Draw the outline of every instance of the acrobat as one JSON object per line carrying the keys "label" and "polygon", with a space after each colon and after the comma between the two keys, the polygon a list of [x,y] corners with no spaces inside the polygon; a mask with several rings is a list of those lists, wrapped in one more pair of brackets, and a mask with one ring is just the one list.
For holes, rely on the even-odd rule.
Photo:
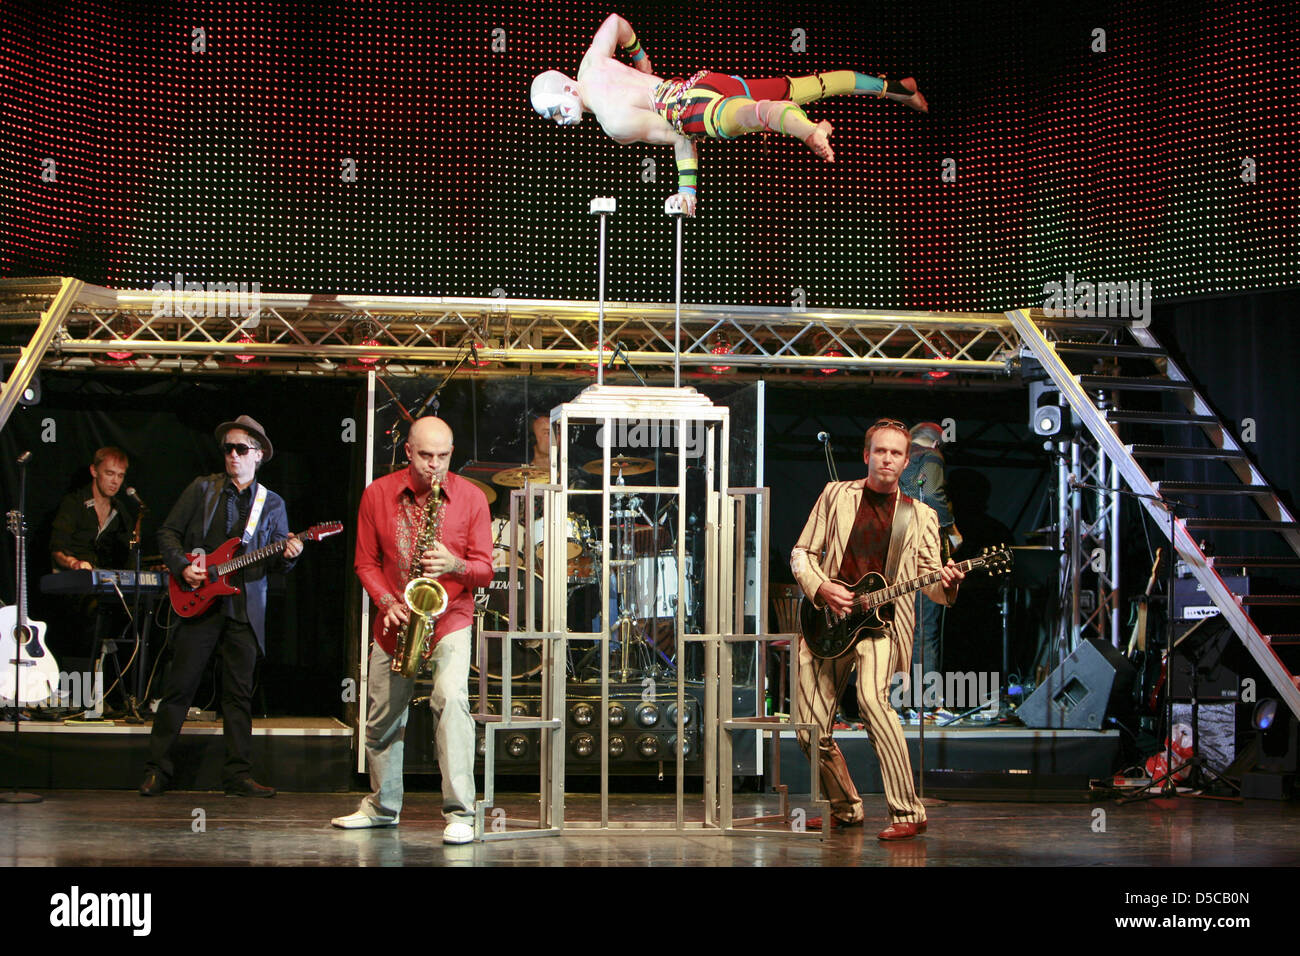
{"label": "acrobat", "polygon": [[[530,103],[539,114],[561,125],[577,125],[586,111],[592,113],[606,134],[620,144],[641,143],[673,145],[678,176],[676,193],[672,198],[685,215],[695,215],[699,164],[695,140],[705,138],[730,139],[748,133],[768,130],[799,138],[820,158],[833,163],[834,153],[829,141],[834,127],[827,121],[812,122],[800,106],[832,95],[869,94],[899,102],[926,113],[929,107],[912,78],[896,80],[843,70],[805,76],[750,79],[702,70],[687,78],[662,79],[653,74],[650,60],[626,20],[612,13],[597,31],[580,65],[576,81],[558,71],[546,71],[533,79]],[[615,58],[619,47],[633,60],[631,68]]]}

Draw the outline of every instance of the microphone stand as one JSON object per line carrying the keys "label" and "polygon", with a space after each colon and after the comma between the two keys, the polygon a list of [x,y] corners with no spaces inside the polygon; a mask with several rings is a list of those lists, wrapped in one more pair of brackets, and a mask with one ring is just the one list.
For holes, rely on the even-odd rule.
{"label": "microphone stand", "polygon": [[[13,723],[15,754],[17,754],[19,746],[18,736],[20,732],[19,723],[21,706],[19,702],[20,682],[20,667],[21,653],[14,653],[14,678]],[[25,510],[26,466],[32,452],[28,451],[16,458],[19,469],[19,489],[18,507],[20,523]],[[9,804],[38,803],[45,799],[39,794],[18,791],[16,786],[7,793],[0,797],[0,803]],[[23,555],[19,555],[16,563],[15,594],[19,596],[20,586],[19,577],[22,573]]]}
{"label": "microphone stand", "polygon": [[131,624],[135,639],[136,652],[134,656],[137,668],[134,694],[120,673],[119,678],[123,679],[123,687],[128,713],[125,719],[127,723],[134,724],[144,723],[139,711],[140,699],[143,693],[141,686],[144,672],[144,661],[139,614],[141,599],[141,570],[142,560],[140,544],[142,518],[147,509],[142,502],[137,499],[137,515],[128,547],[134,558],[134,575],[133,602],[131,614]]}
{"label": "microphone stand", "polygon": [[621,357],[625,366],[633,375],[642,387],[648,387],[648,383],[637,371],[631,363],[627,354],[621,341],[616,341],[611,356],[606,366],[607,370],[612,371],[616,360]]}
{"label": "microphone stand", "polygon": [[823,445],[824,453],[829,476],[832,481],[839,481],[838,475],[833,456],[832,444],[829,434],[822,432],[818,437]]}

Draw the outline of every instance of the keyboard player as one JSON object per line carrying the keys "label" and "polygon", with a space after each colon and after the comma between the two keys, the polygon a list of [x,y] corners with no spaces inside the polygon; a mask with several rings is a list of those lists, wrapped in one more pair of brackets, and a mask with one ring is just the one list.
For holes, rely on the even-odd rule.
{"label": "keyboard player", "polygon": [[120,568],[126,565],[134,516],[129,520],[124,501],[119,495],[129,464],[126,453],[119,448],[109,446],[97,450],[89,470],[92,480],[89,484],[63,497],[54,519],[51,537],[51,559],[54,570],[89,570],[93,568]]}

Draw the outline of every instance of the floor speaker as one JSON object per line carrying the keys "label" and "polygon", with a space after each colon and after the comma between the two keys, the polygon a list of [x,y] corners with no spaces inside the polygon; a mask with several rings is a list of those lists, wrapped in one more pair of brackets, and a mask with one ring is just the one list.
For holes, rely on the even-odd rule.
{"label": "floor speaker", "polygon": [[1107,715],[1119,712],[1130,706],[1135,670],[1116,648],[1102,641],[1088,640],[1082,642],[1049,676],[1018,709],[1017,713],[1026,727],[1046,729],[1101,729]]}

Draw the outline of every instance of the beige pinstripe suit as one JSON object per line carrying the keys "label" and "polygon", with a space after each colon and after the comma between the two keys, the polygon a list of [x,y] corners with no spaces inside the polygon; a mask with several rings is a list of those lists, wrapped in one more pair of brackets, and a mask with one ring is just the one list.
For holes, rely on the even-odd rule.
{"label": "beige pinstripe suit", "polygon": [[[801,639],[799,646],[799,695],[802,718],[822,728],[818,742],[823,764],[822,781],[834,815],[845,823],[863,820],[862,802],[831,732],[838,699],[855,665],[858,671],[858,703],[880,765],[891,822],[921,822],[927,817],[914,792],[909,756],[898,719],[888,700],[890,680],[897,671],[907,672],[911,660],[916,602],[909,597],[895,602],[895,620],[884,637],[862,639],[853,651],[831,662],[815,658]],[[865,479],[827,483],[791,554],[792,571],[805,594],[814,601],[821,584],[838,573],[860,504]],[[939,530],[936,512],[924,503],[914,502],[915,514],[905,533],[894,581],[908,580],[941,568]],[[939,604],[949,603],[941,584],[935,583],[923,592]],[[799,735],[806,753],[810,744],[809,734]]]}

